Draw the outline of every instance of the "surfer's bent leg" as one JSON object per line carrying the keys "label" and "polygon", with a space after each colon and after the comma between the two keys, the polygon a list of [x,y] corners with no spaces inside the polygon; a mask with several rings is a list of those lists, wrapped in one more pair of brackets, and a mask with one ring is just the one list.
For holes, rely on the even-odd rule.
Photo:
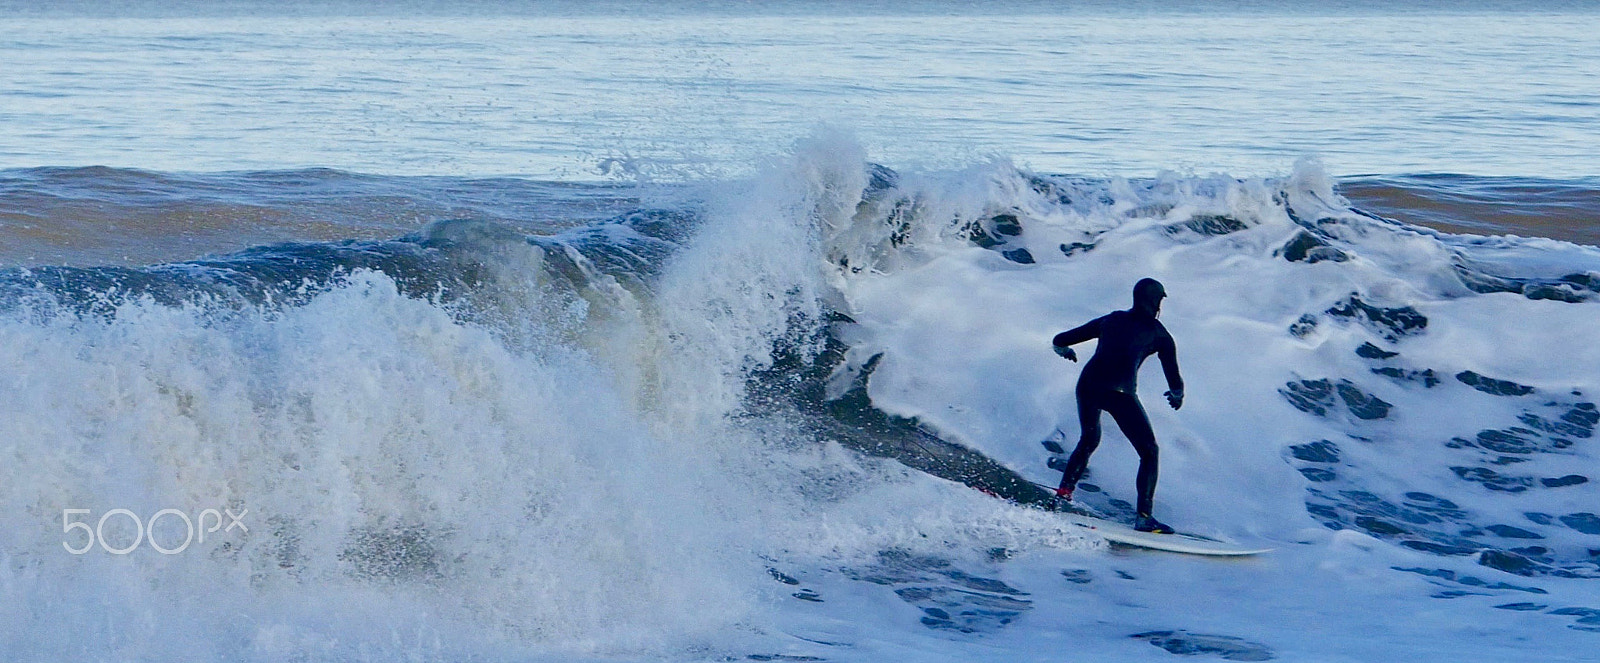
{"label": "surfer's bent leg", "polygon": [[1089,458],[1098,446],[1101,438],[1100,419],[1101,408],[1097,398],[1090,394],[1079,391],[1077,397],[1081,434],[1079,441],[1069,459],[1057,494],[1070,495],[1086,468]]}
{"label": "surfer's bent leg", "polygon": [[1140,458],[1140,463],[1137,475],[1137,513],[1146,516],[1152,515],[1153,499],[1158,476],[1158,462],[1159,450],[1147,416],[1136,396],[1120,392],[1113,392],[1104,399],[1103,408],[1110,413],[1124,434],[1133,445]]}

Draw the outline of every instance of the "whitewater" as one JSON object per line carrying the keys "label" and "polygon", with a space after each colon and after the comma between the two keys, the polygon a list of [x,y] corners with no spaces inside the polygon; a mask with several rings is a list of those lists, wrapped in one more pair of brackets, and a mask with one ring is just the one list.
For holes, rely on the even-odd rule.
{"label": "whitewater", "polygon": [[[1164,650],[1242,660],[1385,660],[1419,655],[1581,661],[1596,631],[1593,400],[1599,357],[1592,339],[1600,256],[1593,247],[1541,239],[1447,235],[1355,210],[1314,161],[1276,178],[1180,177],[1099,180],[1041,175],[996,160],[956,171],[898,172],[873,164],[847,136],[810,138],[754,178],[675,190],[667,201],[573,229],[532,236],[495,222],[443,221],[400,239],[275,245],[203,261],[133,268],[31,267],[4,272],[5,439],[4,647],[14,659],[678,659],[835,660],[1083,657],[1142,661]],[[1227,562],[1112,547],[1042,511],[912,468],[871,446],[909,430],[983,455],[1036,483],[1054,484],[1038,443],[1058,429],[1072,439],[1072,366],[1048,350],[1053,333],[1119,307],[1142,275],[1170,284],[1163,320],[1176,337],[1191,397],[1182,413],[1148,407],[1164,449],[1157,513],[1193,532],[1275,546],[1273,554]],[[70,554],[81,533],[60,531],[63,508],[156,510],[247,509],[248,532],[225,532],[180,553]],[[1102,512],[1126,515],[1136,457],[1110,431],[1082,492]],[[137,536],[123,517],[103,522],[103,541],[121,549]],[[169,549],[184,536],[178,519],[149,529]]]}

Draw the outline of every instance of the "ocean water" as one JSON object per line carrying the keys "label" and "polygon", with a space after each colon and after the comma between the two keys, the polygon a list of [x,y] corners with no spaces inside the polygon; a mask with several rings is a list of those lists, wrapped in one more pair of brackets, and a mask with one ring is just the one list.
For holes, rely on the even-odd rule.
{"label": "ocean water", "polygon": [[[1599,392],[1600,191],[1596,15],[1589,4],[1093,4],[925,3],[166,4],[0,5],[0,460],[0,656],[8,660],[1134,660],[1591,660],[1600,635]],[[1035,506],[1055,480],[1039,440],[1077,437],[1072,392],[1078,369],[1047,350],[1052,334],[1127,304],[1133,282],[1160,278],[1189,393],[1182,411],[1166,409],[1152,368],[1143,394],[1163,452],[1157,515],[1183,530],[1275,550],[1230,562],[1117,547]],[[1079,501],[1110,518],[1128,520],[1137,458],[1109,425]]]}
{"label": "ocean water", "polygon": [[274,170],[313,167],[392,175],[513,175],[565,180],[599,178],[601,167],[671,176],[748,171],[749,164],[780,153],[819,122],[854,129],[876,159],[903,166],[956,166],[997,155],[1044,172],[1132,176],[1171,170],[1256,175],[1282,174],[1301,155],[1317,154],[1335,174],[1451,173],[1558,177],[1595,176],[1600,43],[1592,3],[1483,4],[1426,2],[1398,12],[1380,3],[1263,3],[1255,10],[1217,11],[1208,3],[1000,3],[783,3],[757,8],[739,3],[558,3],[552,6],[497,3],[379,6],[340,4],[90,3],[49,10],[9,4],[0,31],[1,167],[106,165],[161,171]]}

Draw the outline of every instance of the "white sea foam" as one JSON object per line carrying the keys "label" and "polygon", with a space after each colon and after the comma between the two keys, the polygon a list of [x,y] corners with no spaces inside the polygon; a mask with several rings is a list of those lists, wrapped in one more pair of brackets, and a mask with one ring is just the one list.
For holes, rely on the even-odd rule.
{"label": "white sea foam", "polygon": [[[1142,276],[1163,280],[1169,293],[1161,318],[1177,339],[1188,395],[1184,410],[1173,413],[1156,395],[1166,388],[1157,368],[1145,371],[1143,393],[1163,451],[1157,512],[1193,532],[1276,542],[1280,550],[1257,565],[1220,571],[1185,560],[1153,559],[1089,563],[1099,573],[1127,572],[1149,583],[1129,595],[1108,586],[1071,595],[1094,605],[1086,611],[1121,628],[1085,627],[1088,615],[1061,626],[1097,643],[1083,646],[1098,658],[1138,660],[1150,649],[1114,639],[1157,628],[1240,635],[1303,660],[1368,660],[1429,651],[1509,661],[1527,633],[1537,632],[1542,654],[1561,659],[1585,641],[1566,618],[1538,612],[1597,602],[1593,581],[1522,577],[1475,565],[1479,557],[1422,555],[1355,531],[1417,530],[1466,538],[1471,549],[1535,546],[1589,571],[1596,539],[1548,516],[1593,511],[1596,483],[1551,487],[1539,480],[1600,470],[1587,434],[1555,453],[1503,454],[1447,446],[1453,438],[1524,425],[1529,414],[1553,418],[1593,400],[1600,387],[1594,304],[1537,300],[1512,292],[1476,294],[1462,277],[1463,269],[1531,280],[1594,272],[1600,265],[1596,249],[1547,240],[1455,237],[1369,218],[1350,210],[1316,162],[1307,160],[1282,179],[1164,176],[1152,180],[1095,182],[1035,176],[999,162],[973,171],[904,178],[903,191],[916,204],[919,242],[890,267],[854,275],[845,287],[858,358],[882,354],[869,388],[875,406],[921,421],[1049,486],[1060,476],[1045,468],[1038,441],[1060,428],[1070,445],[1078,432],[1072,392],[1079,368],[1049,351],[1052,334],[1130,304],[1132,284]],[[1343,378],[1394,407],[1372,422],[1354,416],[1333,400],[1330,417],[1301,412],[1281,392],[1293,381]],[[1429,319],[1424,331],[1388,340],[1389,329],[1326,313],[1354,294],[1379,307],[1411,307]],[[1107,441],[1091,463],[1094,484],[1130,501],[1137,458],[1108,421]],[[1343,453],[1332,481],[1318,484],[1295,470],[1324,467],[1292,459],[1289,446],[1333,439]],[[1306,228],[1324,235],[1346,260],[1290,261],[1284,247]],[[1531,396],[1511,397],[1480,393],[1452,376],[1468,370],[1537,388]],[[1466,482],[1451,468],[1489,467],[1531,482],[1512,493]],[[1408,499],[1451,499],[1461,512],[1440,519],[1414,509]],[[1374,367],[1436,372],[1438,386],[1375,375]],[[1343,509],[1343,531],[1331,536],[1307,505]],[[1450,570],[1430,588],[1388,567]],[[1368,341],[1401,353],[1388,361],[1365,360],[1353,351]],[[965,238],[974,221],[1005,244],[984,250]],[[1403,624],[1373,622],[1369,609],[1385,614],[1425,612],[1431,617]],[[1498,538],[1479,527],[1514,526],[1539,539]],[[1198,232],[1189,224],[1207,216],[1216,224],[1237,223],[1229,232]],[[998,234],[991,217],[1015,215],[1020,235]],[[1539,620],[1491,608],[1521,601]],[[1316,325],[1298,337],[1289,328],[1309,313]],[[1021,248],[1030,254],[1020,263],[1003,255]],[[1399,581],[1404,591],[1375,589]]]}
{"label": "white sea foam", "polygon": [[[947,660],[1071,649],[1104,660],[1141,660],[1152,653],[1146,632],[1298,660],[1368,660],[1427,652],[1510,660],[1532,645],[1553,660],[1594,637],[1554,608],[1596,606],[1595,580],[1516,575],[1400,544],[1466,537],[1507,550],[1514,543],[1445,529],[1513,525],[1541,536],[1552,568],[1578,569],[1594,539],[1558,519],[1593,507],[1596,483],[1501,492],[1464,481],[1450,467],[1473,464],[1537,478],[1595,474],[1589,439],[1503,468],[1446,441],[1516,425],[1525,414],[1556,417],[1600,388],[1591,304],[1536,300],[1515,293],[1475,294],[1460,270],[1531,281],[1600,270],[1595,249],[1541,240],[1468,240],[1375,220],[1350,211],[1314,162],[1281,179],[1165,176],[1148,181],[1042,179],[998,160],[962,171],[872,176],[853,141],[823,135],[749,181],[710,185],[695,234],[642,286],[591,269],[575,296],[539,279],[541,253],[501,248],[491,278],[532,283],[449,304],[405,296],[390,275],[358,270],[298,306],[167,306],[132,298],[105,315],[14,307],[0,323],[0,361],[9,366],[0,411],[2,649],[13,659],[493,659],[531,656],[677,658],[785,654],[861,660]],[[1058,428],[1076,434],[1071,392],[1077,368],[1048,352],[1051,334],[1126,304],[1133,281],[1150,275],[1168,284],[1164,322],[1177,338],[1190,396],[1182,412],[1148,407],[1163,448],[1159,513],[1186,529],[1277,545],[1271,557],[1230,565],[1164,555],[1115,555],[1053,518],[819,439],[781,409],[747,413],[742,402],[750,372],[773,367],[775,346],[816,354],[830,309],[856,321],[835,329],[857,363],[882,354],[868,385],[874,403],[1049,484],[1038,441]],[[68,553],[84,532],[63,532],[63,508],[130,511],[244,509],[249,532],[223,531],[177,555]],[[1293,381],[1341,378],[1392,405],[1389,416],[1366,421],[1332,399],[1323,418],[1296,409],[1280,391]],[[1358,491],[1397,508],[1413,492],[1448,498],[1461,513],[1432,524],[1389,519],[1435,539],[1389,536],[1348,501]],[[1383,327],[1326,313],[1353,293],[1380,307],[1410,306],[1430,320],[1424,331],[1388,339]],[[1091,478],[1110,496],[1131,498],[1135,457],[1110,426]],[[1288,448],[1322,439],[1338,444],[1337,480],[1312,483]],[[1439,386],[1380,377],[1353,349],[1366,341],[1401,353],[1383,366],[1437,372]],[[1281,249],[1307,227],[1347,259],[1290,262]],[[1489,396],[1452,377],[1465,370],[1537,388],[1531,396]],[[1346,519],[1332,532],[1307,507],[1323,503]],[[970,241],[974,222],[1002,244],[985,250]],[[169,517],[155,532],[168,547],[183,534]],[[114,547],[134,536],[114,518],[105,529]],[[1298,337],[1288,329],[1308,313],[1318,322]],[[1492,607],[1518,601],[1544,606],[1524,613]],[[1150,370],[1145,395],[1164,388]]]}
{"label": "white sea foam", "polygon": [[[644,299],[596,271],[580,302],[534,289],[496,289],[494,316],[406,296],[386,274],[357,270],[303,304],[285,307],[162,306],[146,298],[125,300],[106,315],[68,313],[65,308],[14,309],[0,324],[0,352],[9,372],[0,413],[4,534],[0,647],[14,659],[411,659],[512,658],[529,655],[691,657],[735,645],[772,626],[774,601],[788,598],[763,567],[777,562],[817,567],[869,558],[883,549],[926,550],[967,557],[989,546],[1065,548],[1094,545],[1044,514],[1020,511],[963,487],[796,437],[782,419],[737,418],[745,372],[769,364],[773,342],[814,332],[827,282],[820,228],[851,212],[863,186],[860,154],[818,147],[829,155],[787,161],[712,207],[697,239],[669,264]],[[83,508],[91,528],[106,511],[122,508],[145,520],[161,509],[245,511],[243,530],[221,532],[170,557],[143,545],[127,555],[66,552],[84,541],[82,531],[64,531],[63,510]],[[558,334],[491,326],[513,304],[549,318]],[[109,546],[125,546],[135,535],[120,515],[103,528]],[[175,517],[154,530],[168,549],[185,534]],[[538,258],[518,254],[533,279]]]}

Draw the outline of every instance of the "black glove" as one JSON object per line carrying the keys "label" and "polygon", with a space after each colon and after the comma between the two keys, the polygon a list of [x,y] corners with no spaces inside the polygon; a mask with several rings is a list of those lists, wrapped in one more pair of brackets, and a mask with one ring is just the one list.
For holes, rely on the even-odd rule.
{"label": "black glove", "polygon": [[1053,346],[1054,352],[1063,358],[1076,362],[1078,358],[1074,350],[1069,346]]}
{"label": "black glove", "polygon": [[1177,410],[1181,408],[1183,402],[1184,394],[1183,389],[1174,389],[1168,391],[1164,394],[1173,410]]}

